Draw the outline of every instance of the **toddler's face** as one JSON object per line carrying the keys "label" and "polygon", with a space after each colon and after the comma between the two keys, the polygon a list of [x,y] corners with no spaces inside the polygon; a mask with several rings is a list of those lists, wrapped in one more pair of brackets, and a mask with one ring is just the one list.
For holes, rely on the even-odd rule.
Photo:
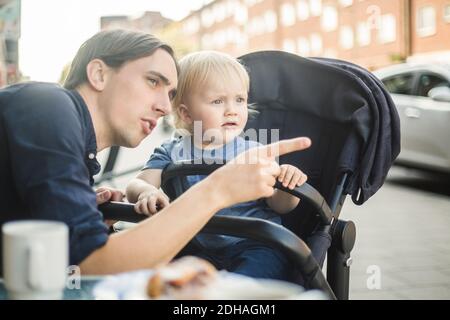
{"label": "toddler's face", "polygon": [[220,145],[230,141],[241,133],[245,126],[248,118],[247,101],[247,93],[246,88],[239,84],[240,80],[233,83],[211,83],[192,93],[189,98],[187,107],[192,121],[201,121],[204,146],[211,144],[211,143]]}

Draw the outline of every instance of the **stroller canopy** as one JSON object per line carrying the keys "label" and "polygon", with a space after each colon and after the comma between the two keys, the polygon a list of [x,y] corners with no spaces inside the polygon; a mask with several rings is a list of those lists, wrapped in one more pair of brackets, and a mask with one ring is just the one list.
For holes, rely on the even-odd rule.
{"label": "stroller canopy", "polygon": [[[400,129],[399,118],[394,104],[389,94],[384,88],[381,82],[365,69],[344,61],[320,58],[305,58],[279,51],[263,51],[245,55],[239,59],[248,69],[251,78],[249,101],[258,111],[279,110],[256,120],[248,126],[261,128],[265,126],[281,128],[280,139],[286,138],[303,133],[308,136],[308,132],[326,132],[329,138],[325,139],[321,136],[312,134],[313,147],[317,150],[300,159],[310,171],[305,170],[310,177],[316,173],[339,176],[346,173],[348,179],[343,191],[347,194],[351,194],[354,203],[360,205],[372,196],[382,185],[390,167],[400,151]],[[334,165],[330,168],[318,168],[323,164],[315,159],[322,157],[333,157]],[[321,129],[307,130],[317,125]]]}

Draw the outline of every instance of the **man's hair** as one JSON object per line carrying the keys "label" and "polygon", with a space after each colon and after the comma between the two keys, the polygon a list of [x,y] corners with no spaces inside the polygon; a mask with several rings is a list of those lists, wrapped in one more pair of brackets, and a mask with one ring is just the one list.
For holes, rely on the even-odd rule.
{"label": "man's hair", "polygon": [[177,93],[173,102],[173,111],[174,124],[180,133],[187,131],[192,133],[192,129],[182,120],[179,114],[180,105],[185,104],[188,96],[194,92],[201,90],[209,82],[225,84],[239,82],[245,89],[247,93],[249,90],[249,76],[246,69],[238,60],[227,54],[215,51],[199,51],[187,55],[179,61],[180,72],[178,82]]}
{"label": "man's hair", "polygon": [[112,68],[120,68],[124,63],[152,55],[158,49],[162,49],[169,53],[173,58],[178,72],[178,65],[176,61],[173,49],[167,44],[152,35],[146,33],[128,30],[117,29],[113,30],[102,31],[96,34],[82,44],[71,64],[70,70],[64,83],[66,89],[74,89],[87,81],[87,75],[86,68],[90,61],[96,59],[100,59],[107,65]]}

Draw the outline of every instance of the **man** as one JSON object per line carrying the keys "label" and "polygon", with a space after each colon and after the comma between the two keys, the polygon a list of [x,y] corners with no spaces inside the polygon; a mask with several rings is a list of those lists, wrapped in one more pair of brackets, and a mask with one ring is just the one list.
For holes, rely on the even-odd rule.
{"label": "man", "polygon": [[[171,112],[171,100],[176,93],[177,79],[177,66],[171,47],[150,35],[133,31],[115,30],[98,33],[83,44],[74,59],[64,89],[56,85],[45,83],[30,83],[14,85],[0,91],[0,224],[16,219],[46,219],[63,221],[68,225],[70,233],[70,264],[79,264],[84,274],[106,274],[151,267],[171,260],[217,211],[233,204],[271,195],[279,167],[273,158],[277,155],[307,148],[310,143],[309,139],[301,138],[286,141],[242,154],[239,159],[223,167],[198,184],[156,215],[130,230],[109,236],[96,203],[122,199],[122,193],[105,189],[97,195],[92,189],[93,177],[101,169],[95,157],[97,152],[114,145],[135,147],[155,128],[158,118]],[[244,160],[252,164],[241,164]]]}

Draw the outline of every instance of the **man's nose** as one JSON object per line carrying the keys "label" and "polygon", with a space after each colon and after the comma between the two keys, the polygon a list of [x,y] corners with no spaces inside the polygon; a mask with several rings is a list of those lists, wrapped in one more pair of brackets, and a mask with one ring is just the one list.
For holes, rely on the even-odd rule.
{"label": "man's nose", "polygon": [[163,116],[168,115],[172,110],[172,106],[170,98],[168,94],[166,93],[164,93],[159,95],[157,103],[155,104],[156,108],[156,111],[160,113],[162,117]]}

